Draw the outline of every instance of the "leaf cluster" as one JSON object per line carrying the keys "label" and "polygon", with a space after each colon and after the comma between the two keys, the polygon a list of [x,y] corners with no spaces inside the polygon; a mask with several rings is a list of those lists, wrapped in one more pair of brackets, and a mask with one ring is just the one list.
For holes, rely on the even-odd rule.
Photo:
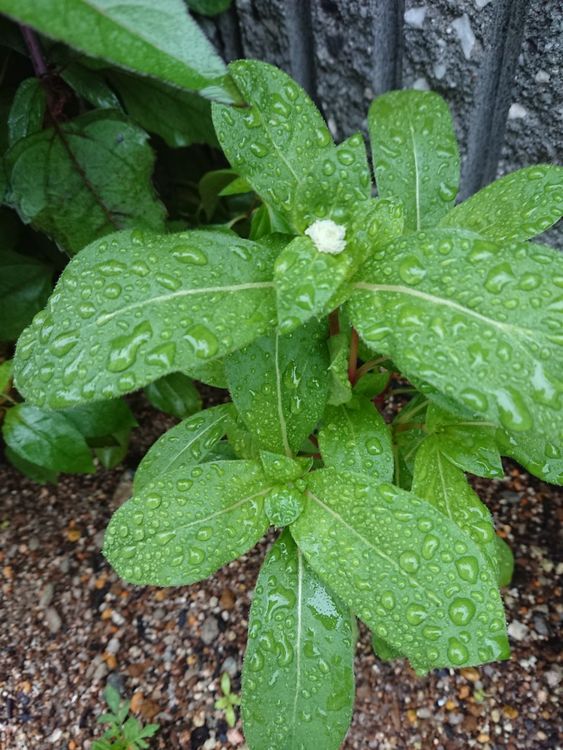
{"label": "leaf cluster", "polygon": [[154,736],[159,730],[159,724],[153,723],[143,726],[139,720],[129,714],[131,702],[127,700],[122,702],[118,691],[111,685],[107,685],[104,691],[104,697],[110,710],[97,718],[98,723],[109,725],[101,738],[94,741],[92,746],[93,750],[144,750],[149,747],[148,739]]}

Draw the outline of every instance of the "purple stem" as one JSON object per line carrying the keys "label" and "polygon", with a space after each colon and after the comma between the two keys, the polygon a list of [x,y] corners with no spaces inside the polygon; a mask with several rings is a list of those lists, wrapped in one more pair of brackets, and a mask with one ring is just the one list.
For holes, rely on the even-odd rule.
{"label": "purple stem", "polygon": [[20,25],[21,32],[27,47],[29,51],[35,73],[38,78],[42,78],[48,75],[49,73],[40,45],[39,41],[34,31],[30,28],[24,25]]}

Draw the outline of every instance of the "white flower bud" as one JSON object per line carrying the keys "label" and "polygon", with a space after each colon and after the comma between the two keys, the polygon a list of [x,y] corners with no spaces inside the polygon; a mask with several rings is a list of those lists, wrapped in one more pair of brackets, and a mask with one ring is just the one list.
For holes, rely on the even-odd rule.
{"label": "white flower bud", "polygon": [[317,220],[305,230],[305,234],[309,236],[320,253],[339,254],[345,249],[346,245],[345,235],[346,231],[346,227],[335,222],[329,219]]}

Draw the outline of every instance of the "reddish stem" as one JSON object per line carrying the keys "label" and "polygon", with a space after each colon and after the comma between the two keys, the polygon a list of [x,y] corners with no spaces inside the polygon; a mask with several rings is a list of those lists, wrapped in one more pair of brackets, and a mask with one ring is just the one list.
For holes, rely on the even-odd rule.
{"label": "reddish stem", "polygon": [[329,315],[329,332],[330,336],[334,336],[339,334],[340,330],[339,318],[339,314],[338,309],[334,309]]}

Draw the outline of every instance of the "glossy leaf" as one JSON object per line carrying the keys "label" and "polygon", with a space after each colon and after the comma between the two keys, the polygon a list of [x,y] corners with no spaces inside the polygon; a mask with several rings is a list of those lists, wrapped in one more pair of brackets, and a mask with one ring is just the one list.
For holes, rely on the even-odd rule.
{"label": "glossy leaf", "polygon": [[309,474],[307,495],[309,501],[305,510],[291,527],[292,533],[307,560],[325,583],[381,638],[392,648],[407,656],[418,672],[441,666],[466,666],[506,658],[509,654],[502,603],[496,587],[494,573],[478,545],[454,523],[430,504],[414,495],[387,484],[378,485],[353,478],[350,474],[340,475],[331,468]]}
{"label": "glossy leaf", "polygon": [[496,534],[495,539],[496,555],[498,570],[498,582],[499,586],[504,587],[509,586],[513,577],[514,567],[514,557],[512,551],[506,541]]}
{"label": "glossy leaf", "polygon": [[145,387],[145,394],[153,406],[166,413],[181,419],[188,417],[201,409],[202,405],[201,397],[191,378],[181,373],[172,373],[159,379]]}
{"label": "glossy leaf", "polygon": [[215,359],[208,362],[202,362],[192,366],[187,373],[193,379],[208,385],[223,389],[227,389],[227,382],[224,367],[224,361],[221,359]]}
{"label": "glossy leaf", "polygon": [[28,400],[58,408],[103,398],[111,398],[141,387],[168,373],[180,370],[184,372],[246,344],[273,324],[275,317],[272,283],[273,253],[266,248],[224,232],[198,231],[167,235],[146,234],[133,230],[93,243],[67,265],[47,307],[20,338],[15,359],[15,374],[18,388]]}
{"label": "glossy leaf", "polygon": [[214,103],[212,107],[213,120],[220,144],[233,168],[250,183],[256,192],[291,224],[295,215],[301,217],[309,208],[304,204],[297,207],[296,198],[299,185],[304,182],[313,162],[323,153],[330,154],[334,147],[329,131],[320,113],[305,92],[285,73],[269,64],[252,60],[240,60],[229,64],[229,71],[248,106],[244,108],[232,108]]}
{"label": "glossy leaf", "polygon": [[426,428],[433,435],[440,450],[450,461],[464,471],[483,477],[494,478],[504,477],[504,471],[496,440],[497,425],[454,414],[444,410],[435,405],[430,405],[427,415]]}
{"label": "glossy leaf", "polygon": [[154,160],[153,152],[147,142],[148,135],[118,113],[103,110],[87,113],[55,129],[48,129],[18,142],[6,155],[10,180],[8,201],[18,212],[22,220],[49,235],[71,255],[95,239],[118,229],[140,227],[158,230],[163,227],[164,207],[156,198],[150,181]]}
{"label": "glossy leaf", "polygon": [[328,399],[328,403],[334,406],[338,406],[348,402],[352,397],[352,388],[348,377],[349,333],[341,332],[328,338],[328,344],[330,356],[329,375],[330,373],[330,387]]}
{"label": "glossy leaf", "polygon": [[350,308],[352,322],[367,343],[390,357],[406,376],[424,380],[477,414],[513,432],[532,431],[557,444],[563,430],[560,371],[563,361],[562,317],[560,309],[561,285],[563,277],[563,256],[552,248],[528,244],[501,245],[460,230],[435,230],[395,241],[363,268],[363,280],[356,283]]}
{"label": "glossy leaf", "polygon": [[83,99],[96,108],[122,110],[121,102],[107,81],[104,75],[105,71],[93,69],[91,60],[84,58],[77,58],[76,52],[67,48],[55,47],[50,53],[51,60],[57,64],[60,77]]}
{"label": "glossy leaf", "polygon": [[93,451],[103,467],[109,469],[114,468],[122,462],[127,454],[129,443],[131,428],[128,426],[118,430],[101,441],[97,441]]}
{"label": "glossy leaf", "polygon": [[528,471],[544,481],[563,486],[563,448],[561,442],[555,443],[540,433],[518,433],[499,430],[496,435],[497,443],[502,454],[513,458]]}
{"label": "glossy leaf", "polygon": [[412,230],[434,226],[451,208],[457,194],[459,182],[459,154],[451,117],[447,104],[438,94],[426,91],[405,90],[389,92],[377,98],[370,107],[368,121],[378,193],[381,197],[393,196],[402,199],[405,211],[405,228]]}
{"label": "glossy leaf", "polygon": [[10,111],[8,121],[9,141],[10,145],[41,130],[46,106],[45,93],[41,82],[36,78],[29,78],[22,81],[17,90]]}
{"label": "glossy leaf", "polygon": [[371,401],[365,398],[357,397],[347,405],[335,407],[328,406],[323,416],[323,426],[318,435],[319,446],[324,463],[341,471],[350,471],[357,475],[363,475],[375,482],[390,482],[393,477],[393,457],[390,431],[384,420]]}
{"label": "glossy leaf", "polygon": [[563,168],[555,165],[538,165],[519,170],[503,177],[482,189],[476,194],[457,206],[440,222],[442,226],[457,227],[474,231],[494,240],[505,241],[526,240],[543,232],[560,219],[563,212]]}
{"label": "glossy leaf", "polygon": [[317,747],[323,750],[338,750],[350,723],[354,700],[354,680],[353,663],[355,639],[351,616],[347,609],[323,584],[305,561],[289,533],[285,531],[273,546],[261,569],[252,604],[249,623],[249,636],[243,668],[243,688],[242,711],[245,738],[253,750],[282,750]]}
{"label": "glossy leaf", "polygon": [[53,269],[35,258],[0,248],[0,341],[14,341],[25,327],[30,323],[34,316],[45,304],[51,291],[52,283]]}
{"label": "glossy leaf", "polygon": [[128,0],[118,3],[107,0],[67,0],[63,14],[57,0],[1,0],[0,10],[15,20],[35,28],[44,35],[60,41],[90,56],[104,60],[118,66],[183,88],[199,90],[205,95],[218,97],[226,101],[232,101],[232,92],[226,89],[222,80],[226,71],[223,63],[193,19],[189,15],[182,0],[161,0],[157,8],[151,0]]}
{"label": "glossy leaf", "polygon": [[313,321],[285,337],[277,333],[265,336],[227,358],[225,363],[229,389],[236,407],[243,421],[263,449],[289,456],[300,448],[322,414],[328,394],[328,357],[323,325]]}
{"label": "glossy leaf", "polygon": [[70,421],[61,413],[45,410],[29,404],[19,404],[7,411],[2,427],[2,431],[5,442],[12,452],[26,461],[54,472],[68,472],[81,473],[93,471],[93,465],[90,451],[83,436]]}
{"label": "glossy leaf", "polygon": [[134,488],[137,493],[148,484],[170,473],[187,475],[193,467],[205,460],[207,456],[226,432],[227,419],[232,408],[227,405],[220,405],[202,411],[186,419],[166,432],[153,444],[140,463],[135,474]]}
{"label": "glossy leaf", "polygon": [[111,565],[121,577],[132,583],[165,586],[177,586],[195,582],[210,575],[225,564],[246,552],[262,537],[269,525],[264,510],[264,498],[271,487],[258,464],[244,461],[223,461],[196,466],[186,472],[185,467],[169,469],[160,478],[143,485],[113,516],[106,532],[103,551]]}
{"label": "glossy leaf", "polygon": [[443,452],[441,441],[435,436],[429,436],[419,447],[416,456],[412,488],[414,494],[430,503],[468,534],[482,550],[493,570],[497,571],[495,533],[490,512],[470,486],[463,471],[453,464]]}
{"label": "glossy leaf", "polygon": [[194,143],[205,143],[216,146],[217,141],[214,133],[209,102],[196,94],[176,88],[154,80],[112,71],[109,76],[109,80],[119,93],[125,109],[131,118],[145,130],[160,135],[169,147],[174,148],[184,147]]}
{"label": "glossy leaf", "polygon": [[91,403],[65,410],[61,412],[86,439],[103,438],[121,430],[126,430],[138,425],[128,405],[121,398],[107,401]]}
{"label": "glossy leaf", "polygon": [[56,484],[58,480],[58,472],[27,461],[21,456],[6,445],[4,448],[4,453],[6,458],[17,470],[37,484],[48,484],[46,483]]}

